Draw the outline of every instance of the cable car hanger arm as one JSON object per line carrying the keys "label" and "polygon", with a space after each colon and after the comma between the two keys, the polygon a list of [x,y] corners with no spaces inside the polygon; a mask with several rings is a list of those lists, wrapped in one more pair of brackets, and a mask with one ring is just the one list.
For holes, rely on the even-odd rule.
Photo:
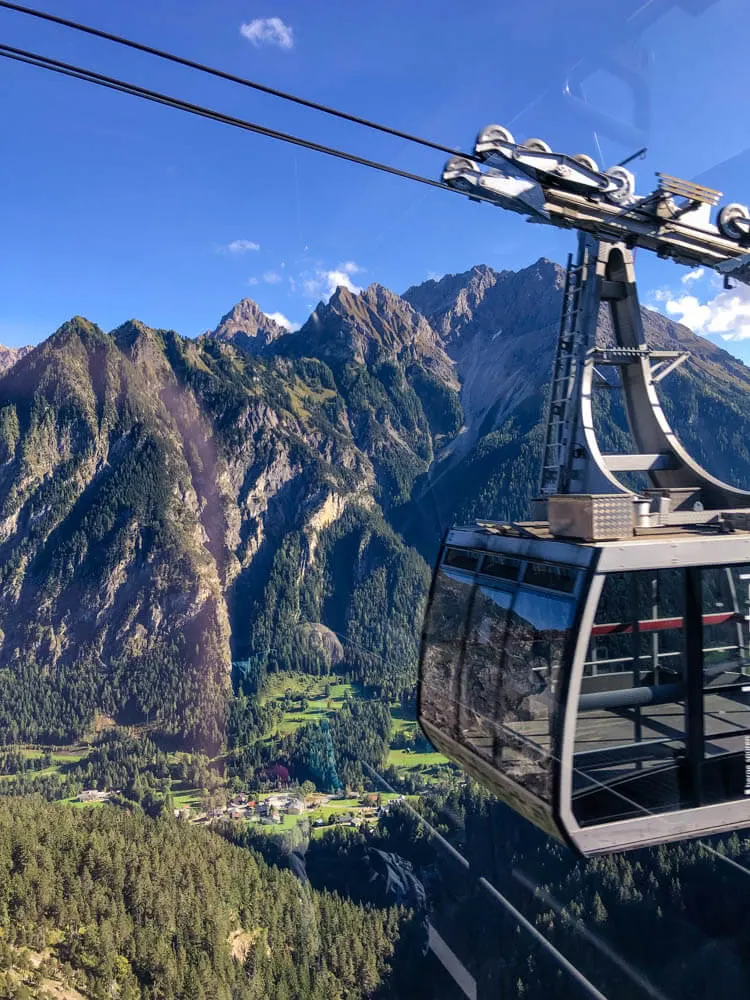
{"label": "cable car hanger arm", "polygon": [[506,129],[492,124],[480,132],[474,147],[475,161],[464,156],[452,157],[444,167],[442,182],[465,193],[526,216],[534,222],[581,230],[607,242],[623,242],[631,249],[639,247],[684,264],[706,266],[750,284],[750,211],[743,204],[726,204],[719,210],[715,226],[711,221],[711,211],[721,196],[721,192],[666,174],[658,174],[658,188],[644,196],[636,196],[634,175],[621,163],[603,172],[590,156],[555,153],[540,139],[531,139],[519,145]]}

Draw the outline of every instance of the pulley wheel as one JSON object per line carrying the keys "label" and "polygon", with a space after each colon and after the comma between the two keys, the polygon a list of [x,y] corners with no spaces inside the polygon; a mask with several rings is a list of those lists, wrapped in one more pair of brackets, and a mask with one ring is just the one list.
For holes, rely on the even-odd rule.
{"label": "pulley wheel", "polygon": [[523,148],[533,152],[550,153],[552,152],[551,147],[543,140],[536,138],[528,138],[523,144]]}
{"label": "pulley wheel", "polygon": [[571,158],[592,172],[599,173],[599,166],[593,158],[586,154],[575,154]]}
{"label": "pulley wheel", "polygon": [[[478,134],[475,146],[475,152],[477,145],[486,143],[515,144],[514,138],[512,134],[509,130],[500,125],[494,124],[486,127]],[[491,155],[491,151],[485,151],[476,153],[481,157]]]}
{"label": "pulley wheel", "polygon": [[739,240],[748,235],[745,229],[737,225],[737,220],[750,220],[750,210],[744,205],[737,203],[731,203],[722,207],[719,213],[717,223],[721,234],[727,238],[734,240]]}

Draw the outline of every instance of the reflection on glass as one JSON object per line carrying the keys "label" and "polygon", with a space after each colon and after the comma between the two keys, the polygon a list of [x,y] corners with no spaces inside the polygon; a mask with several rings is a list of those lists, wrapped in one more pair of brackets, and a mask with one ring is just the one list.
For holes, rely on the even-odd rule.
{"label": "reflection on glass", "polygon": [[[575,599],[566,595],[577,587],[581,571],[565,567],[536,565],[500,554],[486,553],[475,574],[465,568],[478,563],[475,553],[448,548],[445,554],[428,614],[422,676],[421,703],[423,716],[518,784],[547,801],[551,801],[552,739],[555,716],[555,701],[564,649],[575,614]],[[532,586],[517,582],[525,578],[533,580]],[[458,703],[458,715],[452,714],[452,704]]]}
{"label": "reflection on glass", "polygon": [[574,602],[518,588],[509,619],[497,708],[501,746],[499,760],[505,772],[517,782],[546,800],[551,799],[552,738],[556,691],[560,666],[568,631],[573,621]]}
{"label": "reflection on glass", "polygon": [[528,562],[524,578],[524,584],[567,593],[574,593],[577,582],[581,574],[579,570],[567,566]]}
{"label": "reflection on glass", "polygon": [[425,719],[451,735],[455,732],[456,717],[454,704],[458,690],[459,669],[472,585],[470,576],[445,568],[440,568],[426,622],[426,642],[422,670],[421,705]]}
{"label": "reflection on glass", "polygon": [[479,561],[479,553],[466,550],[449,548],[445,553],[443,563],[446,566],[472,571],[476,569]]}
{"label": "reflection on glass", "polygon": [[462,741],[467,743],[485,758],[492,759],[497,725],[494,717],[497,691],[500,680],[501,663],[512,596],[511,591],[485,586],[478,586],[475,594],[468,633],[462,677],[460,713]]}
{"label": "reflection on glass", "polygon": [[508,580],[517,580],[519,576],[522,564],[519,560],[506,556],[495,554],[486,554],[483,561],[481,572],[485,574]]}

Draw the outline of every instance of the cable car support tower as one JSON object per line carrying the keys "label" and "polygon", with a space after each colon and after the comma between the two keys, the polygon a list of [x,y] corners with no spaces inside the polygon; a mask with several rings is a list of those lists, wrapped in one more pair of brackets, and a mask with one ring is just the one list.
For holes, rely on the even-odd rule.
{"label": "cable car support tower", "polygon": [[[553,535],[588,539],[627,537],[640,530],[670,525],[732,524],[733,516],[750,507],[750,493],[719,481],[690,456],[673,432],[657,397],[657,383],[688,359],[688,351],[652,350],[646,342],[636,287],[633,250],[643,248],[692,267],[707,267],[750,284],[750,211],[739,203],[722,206],[714,226],[710,216],[722,193],[666,174],[658,174],[658,187],[644,197],[636,196],[634,175],[622,165],[602,172],[589,156],[553,153],[545,142],[534,138],[519,146],[502,126],[492,125],[478,134],[474,160],[455,156],[443,170],[443,181],[475,198],[524,215],[532,222],[579,230],[577,259],[569,258],[551,386],[535,516],[549,523]],[[632,444],[630,454],[607,454],[600,449],[594,424],[593,395],[599,389],[621,388]],[[601,303],[609,306],[613,344],[596,345]],[[624,473],[645,473],[649,486],[634,489],[619,477]]]}

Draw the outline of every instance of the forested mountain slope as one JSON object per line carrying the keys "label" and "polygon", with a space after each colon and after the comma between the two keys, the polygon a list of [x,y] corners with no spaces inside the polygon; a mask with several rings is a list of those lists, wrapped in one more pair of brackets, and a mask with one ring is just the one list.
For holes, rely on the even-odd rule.
{"label": "forested mountain slope", "polygon": [[[109,333],[78,317],[15,362],[0,378],[0,732],[3,740],[65,740],[82,733],[98,710],[122,722],[150,722],[160,732],[190,744],[217,747],[223,743],[232,675],[251,696],[267,671],[294,667],[318,674],[334,667],[394,698],[413,689],[422,609],[440,532],[452,519],[522,517],[536,485],[542,414],[561,302],[563,273],[557,264],[544,260],[516,273],[482,266],[410,289],[401,297],[376,284],[357,295],[341,287],[296,333],[287,333],[248,299],[229,312],[214,331],[194,341],[132,321]],[[750,485],[750,370],[721,349],[651,311],[643,310],[648,339],[657,347],[688,347],[692,360],[659,384],[665,410],[688,447],[712,472],[741,485]],[[608,394],[598,409],[608,447],[623,446],[622,415]]]}
{"label": "forested mountain slope", "polygon": [[[77,810],[30,798],[0,801],[0,997],[34,996],[18,990],[22,980],[36,984],[50,996],[120,997],[124,1000],[195,1000],[207,996],[222,1000],[353,1000],[371,995],[388,975],[394,943],[411,915],[403,908],[363,908],[332,894],[301,886],[291,873],[268,867],[254,852],[232,846],[207,829],[169,820],[153,821],[140,814],[126,815],[115,809]],[[81,993],[57,993],[65,987],[77,988]],[[40,970],[35,976],[28,973],[32,964]]]}

